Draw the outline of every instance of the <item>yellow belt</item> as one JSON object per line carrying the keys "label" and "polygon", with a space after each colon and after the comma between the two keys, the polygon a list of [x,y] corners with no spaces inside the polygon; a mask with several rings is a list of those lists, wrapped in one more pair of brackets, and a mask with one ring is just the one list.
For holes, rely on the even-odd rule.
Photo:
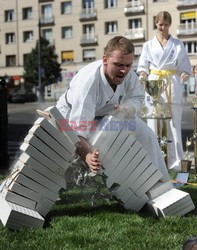
{"label": "yellow belt", "polygon": [[151,69],[150,73],[153,74],[157,75],[160,77],[158,78],[164,77],[175,74],[178,72],[175,70],[163,70]]}

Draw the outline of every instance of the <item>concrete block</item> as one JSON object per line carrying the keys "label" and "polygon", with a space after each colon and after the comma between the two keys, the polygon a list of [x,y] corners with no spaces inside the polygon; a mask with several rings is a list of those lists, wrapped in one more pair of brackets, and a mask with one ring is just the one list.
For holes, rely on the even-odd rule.
{"label": "concrete block", "polygon": [[20,149],[27,154],[32,157],[40,163],[43,164],[50,169],[50,170],[59,175],[62,177],[64,177],[64,174],[66,170],[67,170],[70,165],[70,163],[66,163],[66,166],[61,166],[56,163],[56,162],[51,159],[34,147],[28,143],[25,143],[25,142],[21,145]]}
{"label": "concrete block", "polygon": [[42,175],[35,171],[30,167],[29,167],[19,160],[18,160],[15,165],[20,171],[20,173],[21,173],[31,179],[43,186],[55,193],[58,193],[61,188],[61,187],[47,178],[43,175]]}
{"label": "concrete block", "polygon": [[[134,166],[134,169],[130,175],[124,175],[126,178],[122,184],[120,188],[120,191],[124,192],[125,189],[129,188],[132,184],[142,173],[147,168],[150,163],[146,157],[144,149],[142,148],[136,156],[129,164],[130,167],[131,165],[131,170]],[[119,181],[120,180],[116,180],[117,184]],[[129,169],[128,167],[127,169]]]}
{"label": "concrete block", "polygon": [[32,189],[34,191],[39,193],[43,196],[49,197],[47,198],[55,202],[59,196],[59,194],[53,192],[47,188],[41,185],[37,182],[20,173],[19,173],[16,178],[15,181],[16,182],[22,185],[23,185],[28,188]]}
{"label": "concrete block", "polygon": [[123,130],[119,133],[119,135],[118,136],[107,153],[102,160],[102,164],[104,169],[110,164],[111,160],[112,159],[114,158],[119,149],[122,145],[128,136],[128,132]]}
{"label": "concrete block", "polygon": [[120,184],[120,185],[124,183],[126,178],[128,178],[134,170],[136,167],[136,165],[134,164],[130,164],[130,163],[137,154],[138,152],[141,148],[139,144],[135,141],[131,147],[129,147],[129,148],[125,155],[119,163],[117,167],[111,173],[107,180],[107,186],[110,187],[113,183],[114,182]]}
{"label": "concrete block", "polygon": [[26,154],[27,153],[22,153],[20,157],[19,156],[19,160],[25,164],[29,167],[30,167],[35,171],[41,174],[51,181],[58,185],[59,187],[59,189],[65,186],[65,179],[59,175],[55,173],[48,168],[44,165],[39,162],[32,157]]}
{"label": "concrete block", "polygon": [[[149,179],[157,170],[157,169],[151,162],[150,165],[148,165],[144,171],[139,175],[131,185],[130,187],[136,194],[136,191],[140,189],[143,185],[144,187],[144,183],[146,183]],[[159,180],[157,179],[152,179],[151,185],[147,190],[143,189],[140,190],[144,193],[148,191],[150,187],[153,187],[151,186]],[[147,156],[144,160],[145,161],[147,160]],[[142,194],[139,194],[140,198]],[[148,161],[147,162],[148,164]]]}
{"label": "concrete block", "polygon": [[3,224],[3,225],[15,230],[16,229],[18,229],[24,226],[25,227],[31,227],[40,228],[42,227],[44,223],[44,219],[39,213],[35,211],[24,207],[7,201],[3,198],[0,195],[0,209],[1,213],[0,214],[0,218]]}
{"label": "concrete block", "polygon": [[154,199],[148,201],[147,206],[149,210],[153,212],[156,216],[162,216],[164,217],[168,215],[183,215],[193,210],[195,207],[191,199],[189,194],[183,191],[173,188],[162,194]]}
{"label": "concrete block", "polygon": [[12,182],[7,188],[11,191],[17,194],[21,195],[34,201],[38,203],[42,203],[44,205],[49,208],[54,204],[54,201],[51,201],[50,199],[35,191],[16,182]]}
{"label": "concrete block", "polygon": [[164,217],[167,216],[176,215],[181,216],[179,215],[184,215],[186,211],[186,213],[187,213],[191,211],[190,208],[191,210],[191,205],[193,205],[192,207],[192,211],[194,209],[194,205],[191,199],[189,195],[179,200],[178,203],[175,203],[165,209],[165,213],[164,215],[163,211],[160,211]]}
{"label": "concrete block", "polygon": [[155,183],[162,179],[163,175],[161,172],[162,171],[157,170],[141,185],[135,192],[135,194],[140,197],[143,193],[146,193],[147,195],[147,192],[154,184]]}
{"label": "concrete block", "polygon": [[48,214],[51,209],[51,205],[50,207],[44,206],[47,205],[43,202],[40,202],[36,204],[36,208],[35,209],[40,215],[44,217]]}
{"label": "concrete block", "polygon": [[134,193],[129,187],[124,193],[120,195],[117,189],[116,193],[117,195],[117,196],[119,199],[123,204],[127,203],[129,199],[131,199],[134,194]]}
{"label": "concrete block", "polygon": [[123,206],[127,209],[129,209],[134,212],[139,212],[142,208],[147,202],[149,199],[147,195],[145,194],[141,197],[140,198],[134,194],[133,195],[125,204],[124,202]]}
{"label": "concrete block", "polygon": [[65,161],[72,161],[74,159],[74,155],[73,155],[66,149],[60,144],[51,136],[40,127],[41,126],[35,125],[29,130],[29,134],[32,134],[39,138],[42,142],[43,142],[50,148],[57,153],[60,157],[64,158]]}
{"label": "concrete block", "polygon": [[[59,126],[60,129],[61,126],[61,120],[64,120],[65,123],[66,121],[62,115],[56,107],[54,106],[55,107],[51,107],[46,110],[50,113],[51,118],[52,117],[53,117]],[[79,141],[79,139],[77,135],[72,131],[72,129],[68,123],[67,122],[67,127],[68,127],[67,131],[63,130],[62,129],[62,133],[72,142],[72,144],[76,145]]]}
{"label": "concrete block", "polygon": [[114,158],[112,159],[110,164],[109,165],[105,167],[105,171],[104,172],[106,176],[110,176],[113,171],[114,173],[114,171],[124,157],[127,152],[128,151],[130,146],[134,143],[135,139],[135,138],[129,136],[129,138],[128,136],[124,143],[118,151]]}
{"label": "concrete block", "polygon": [[153,199],[159,196],[169,190],[173,188],[173,185],[171,181],[169,181],[161,182],[163,181],[159,181],[155,183],[147,192],[147,194],[150,199]]}
{"label": "concrete block", "polygon": [[49,134],[57,141],[67,150],[71,153],[70,154],[74,155],[76,150],[76,146],[69,140],[68,139],[62,132],[54,127],[49,121],[44,118],[38,118],[34,123],[35,125],[40,126]]}
{"label": "concrete block", "polygon": [[30,209],[35,210],[36,204],[36,202],[32,200],[20,195],[10,191],[6,188],[1,192],[1,197],[5,199],[5,200],[13,203]]}
{"label": "concrete block", "polygon": [[[121,131],[110,131],[110,123],[116,121],[117,119],[111,116],[104,118],[104,121],[103,126],[99,126],[95,132],[93,133],[92,134],[90,139],[89,140],[90,145],[94,148],[98,148],[100,153],[99,158],[102,163],[102,160],[107,153],[110,148],[120,132]],[[103,120],[100,122],[101,124],[103,121]],[[106,143],[103,143],[104,142]]]}
{"label": "concrete block", "polygon": [[70,165],[70,163],[65,160],[53,150],[43,142],[35,136],[33,134],[29,134],[25,137],[24,141],[27,143],[28,143],[37,149],[48,157],[53,161],[55,162],[60,166],[66,171],[67,169]]}

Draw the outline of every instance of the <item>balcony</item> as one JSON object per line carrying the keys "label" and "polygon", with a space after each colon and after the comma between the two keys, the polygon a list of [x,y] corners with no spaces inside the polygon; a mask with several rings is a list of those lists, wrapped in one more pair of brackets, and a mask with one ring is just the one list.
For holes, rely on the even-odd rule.
{"label": "balcony", "polygon": [[82,46],[97,45],[98,43],[98,39],[97,35],[91,34],[84,34],[83,36],[82,34],[80,45],[81,43],[81,47]]}
{"label": "balcony", "polygon": [[128,39],[132,40],[136,40],[145,39],[145,33],[144,28],[137,28],[133,29],[127,29],[125,33],[125,37]]}
{"label": "balcony", "polygon": [[197,0],[188,0],[190,1],[186,0],[177,0],[177,9],[187,9],[192,7],[196,8],[197,6]]}
{"label": "balcony", "polygon": [[138,0],[140,1],[131,2],[127,3],[127,4],[124,9],[125,16],[126,15],[131,15],[135,14],[144,13],[144,4],[142,0]]}
{"label": "balcony", "polygon": [[42,15],[40,19],[40,22],[41,26],[49,26],[54,25],[54,16],[53,15],[51,16],[46,16]]}
{"label": "balcony", "polygon": [[181,24],[179,25],[177,31],[177,36],[189,36],[187,35],[192,36],[197,35],[197,23],[191,22],[193,23],[189,23]]}
{"label": "balcony", "polygon": [[86,8],[82,10],[80,14],[80,18],[79,16],[80,21],[87,21],[91,20],[89,21],[96,20],[97,18],[97,13],[96,9],[92,8]]}
{"label": "balcony", "polygon": [[39,0],[39,3],[43,3],[55,1],[53,0]]}

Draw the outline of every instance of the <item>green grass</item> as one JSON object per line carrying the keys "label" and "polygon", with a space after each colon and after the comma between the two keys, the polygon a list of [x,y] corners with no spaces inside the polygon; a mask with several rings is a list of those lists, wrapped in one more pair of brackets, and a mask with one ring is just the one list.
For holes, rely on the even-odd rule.
{"label": "green grass", "polygon": [[[96,207],[91,207],[90,200],[93,192],[92,188],[79,189],[79,187],[75,187],[67,191],[61,191],[61,200],[56,203],[46,218],[44,228],[40,229],[22,229],[18,231],[12,231],[4,227],[0,224],[0,249],[5,250],[13,250],[17,249],[22,250],[30,249],[35,250],[39,249],[46,250],[61,249],[70,250],[75,249],[100,250],[141,250],[145,249],[158,250],[163,249],[176,250],[180,250],[185,239],[196,234],[197,222],[197,209],[182,217],[173,216],[164,218],[154,218],[143,209],[138,213],[133,213],[124,209],[118,202],[113,201],[108,205],[105,200],[100,200]],[[185,185],[181,190],[189,192],[195,204],[197,205],[197,186],[191,185]],[[191,175],[190,180],[196,181],[195,175]],[[170,178],[174,178],[173,173]],[[4,177],[0,175],[0,180]]]}

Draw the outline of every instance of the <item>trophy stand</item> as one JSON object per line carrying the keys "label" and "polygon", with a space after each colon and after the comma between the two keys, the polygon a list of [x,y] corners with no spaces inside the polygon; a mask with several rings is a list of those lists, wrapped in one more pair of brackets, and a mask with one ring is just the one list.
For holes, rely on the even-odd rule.
{"label": "trophy stand", "polygon": [[170,121],[171,117],[166,117],[164,118],[157,118],[157,136],[160,147],[163,154],[164,158],[167,168],[168,168],[168,143],[172,142],[168,139],[168,129],[169,119]]}
{"label": "trophy stand", "polygon": [[[165,110],[163,106],[163,105],[160,104],[160,95],[166,91],[168,86],[168,82],[167,79],[159,79],[157,80],[142,80],[141,82],[144,87],[145,91],[152,97],[153,104],[153,108],[151,113],[152,114],[148,115],[149,111],[147,107],[146,107],[144,103],[142,107],[141,117],[145,119],[145,120],[150,119],[155,120],[156,122],[156,126],[155,133],[157,136],[160,147],[167,167],[168,169],[168,148],[167,144],[171,141],[168,140],[168,125],[170,118],[171,120],[171,115],[169,112],[169,110]],[[168,106],[167,109],[169,108]]]}
{"label": "trophy stand", "polygon": [[190,154],[189,156],[189,147],[193,142],[194,148],[194,168],[196,175],[197,173],[197,96],[195,96],[192,101],[193,105],[192,110],[193,108],[193,113],[194,127],[193,136],[190,138],[188,139],[187,137],[186,146],[187,149],[186,154],[186,158],[189,158]]}
{"label": "trophy stand", "polygon": [[172,142],[168,139],[168,129],[169,119],[170,121],[171,117],[156,117],[146,116],[142,116],[143,119],[148,120],[146,119],[151,119],[156,120],[156,133],[157,137],[161,150],[162,154],[164,158],[165,164],[166,162],[166,166],[168,169],[168,143]]}

